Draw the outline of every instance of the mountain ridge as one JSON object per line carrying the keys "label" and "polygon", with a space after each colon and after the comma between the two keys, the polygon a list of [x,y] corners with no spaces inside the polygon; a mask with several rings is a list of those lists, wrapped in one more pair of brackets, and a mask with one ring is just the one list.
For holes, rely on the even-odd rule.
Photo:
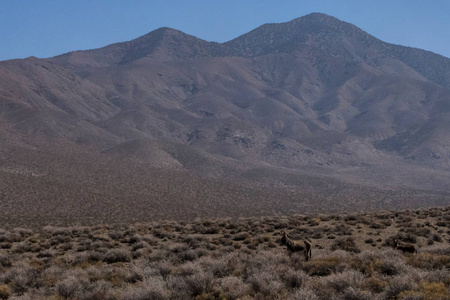
{"label": "mountain ridge", "polygon": [[[261,49],[261,45],[250,51],[245,43],[250,43],[255,45],[255,41],[243,41],[251,38],[255,34],[260,38],[265,35],[275,36],[277,32],[291,32],[291,35],[284,37],[285,44],[291,42],[293,37],[300,35],[304,43],[308,42],[300,29],[304,27],[305,31],[311,33],[311,28],[317,31],[317,23],[319,29],[326,33],[335,32],[344,33],[362,41],[369,47],[376,44],[378,52],[383,55],[386,50],[393,51],[396,58],[400,60],[430,80],[450,88],[450,63],[446,57],[426,50],[387,43],[382,41],[353,25],[339,20],[331,16],[321,13],[312,13],[284,23],[268,23],[229,41],[223,43],[209,42],[175,29],[164,27],[159,28],[135,39],[110,45],[96,49],[70,52],[52,58],[60,63],[58,58],[72,55],[93,53],[100,52],[102,57],[111,57],[107,63],[122,64],[131,62],[149,55],[161,45],[157,44],[166,38],[179,39],[174,44],[165,46],[173,46],[177,49],[165,49],[168,53],[181,55],[181,58],[197,58],[207,56],[225,56],[230,55],[246,57],[258,56],[270,53],[274,48],[279,49],[280,44],[267,39],[261,44],[270,46],[268,50]],[[418,60],[424,59],[432,55],[434,60],[440,61],[434,64],[426,63],[433,67],[421,68],[417,64]],[[128,47],[135,49],[133,53],[119,55],[119,58],[115,57],[117,51],[121,52]],[[405,51],[414,53],[414,58],[405,57]],[[298,42],[286,50],[292,52],[298,46]],[[376,64],[380,58],[371,58]],[[266,28],[270,29],[265,33],[260,32]],[[166,57],[158,57],[158,59],[171,59]],[[192,51],[187,54],[186,49]],[[321,51],[328,51],[326,48]],[[183,40],[188,43],[183,44]],[[437,74],[446,74],[444,76]]]}
{"label": "mountain ridge", "polygon": [[[71,191],[86,200],[92,193],[103,202],[115,191],[114,199],[159,205],[171,200],[171,194],[194,204],[199,198],[217,203],[220,199],[213,187],[220,186],[225,198],[251,202],[253,192],[266,204],[276,200],[277,192],[283,195],[283,212],[292,211],[297,204],[313,211],[315,206],[306,198],[323,199],[316,209],[325,209],[322,204],[337,201],[363,209],[365,204],[373,208],[390,203],[372,195],[388,195],[413,207],[419,194],[432,203],[448,203],[450,192],[450,125],[450,59],[425,51],[385,43],[353,25],[324,14],[312,14],[284,23],[263,25],[226,43],[208,42],[174,29],[163,27],[131,41],[113,44],[97,49],[71,52],[48,59],[33,58],[0,62],[0,138],[4,148],[0,176],[18,176],[16,189],[5,186],[6,196],[16,199],[17,190],[27,193],[43,188],[42,194],[56,200],[66,193],[62,187],[76,183],[86,191]],[[170,177],[180,182],[188,177],[191,187],[181,184],[182,189],[171,191]],[[34,185],[26,182],[28,174],[44,174],[33,178]],[[202,191],[202,181],[208,182],[207,193]],[[58,188],[51,188],[52,181],[58,182]],[[153,182],[147,189],[143,187],[146,181]],[[244,202],[249,208],[256,203]],[[371,200],[357,202],[364,197]]]}

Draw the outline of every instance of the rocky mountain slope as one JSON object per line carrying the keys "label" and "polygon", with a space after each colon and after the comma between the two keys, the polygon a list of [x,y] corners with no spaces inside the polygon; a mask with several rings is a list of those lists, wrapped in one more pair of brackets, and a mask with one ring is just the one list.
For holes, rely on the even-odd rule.
{"label": "rocky mountain slope", "polygon": [[[245,203],[267,203],[271,208],[260,213],[294,213],[298,203],[312,211],[331,209],[326,203],[348,203],[341,208],[357,205],[358,209],[388,207],[394,199],[404,206],[450,204],[450,60],[430,52],[386,43],[352,25],[323,14],[311,14],[283,24],[267,24],[224,44],[208,42],[169,28],[161,28],[134,40],[87,51],[77,51],[46,59],[32,58],[0,62],[0,139],[2,144],[0,174],[9,184],[1,196],[16,210],[18,198],[27,203],[34,192],[51,202],[65,197],[70,204],[76,196],[84,203],[91,201],[94,193],[98,202],[111,201],[112,193],[117,200],[159,204],[171,202],[195,203],[207,199],[212,207],[202,214],[212,212],[221,198],[240,200],[245,193]],[[190,181],[189,192],[171,185],[172,180]],[[214,192],[218,185],[228,187],[222,194]],[[279,196],[283,199],[278,207],[273,205]],[[320,200],[308,205],[312,196]],[[153,182],[144,189],[141,182]],[[122,189],[117,189],[118,182],[125,183]],[[63,195],[75,185],[74,192]],[[209,191],[199,197],[202,188]],[[227,212],[227,203],[219,207]],[[170,209],[164,216],[175,214]]]}

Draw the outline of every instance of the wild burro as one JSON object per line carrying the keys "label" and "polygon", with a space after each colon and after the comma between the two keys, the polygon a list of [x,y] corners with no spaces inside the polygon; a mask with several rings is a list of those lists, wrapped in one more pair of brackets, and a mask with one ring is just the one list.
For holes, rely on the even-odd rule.
{"label": "wild burro", "polygon": [[281,240],[281,244],[286,245],[290,256],[295,252],[303,252],[306,261],[308,261],[312,256],[312,250],[311,252],[312,245],[309,241],[305,239],[301,240],[293,240],[289,238],[285,231],[281,231],[282,236]]}
{"label": "wild burro", "polygon": [[417,250],[415,246],[411,244],[405,243],[398,240],[395,240],[394,243],[394,247],[396,250],[400,250],[406,253],[411,253],[416,254],[417,252]]}

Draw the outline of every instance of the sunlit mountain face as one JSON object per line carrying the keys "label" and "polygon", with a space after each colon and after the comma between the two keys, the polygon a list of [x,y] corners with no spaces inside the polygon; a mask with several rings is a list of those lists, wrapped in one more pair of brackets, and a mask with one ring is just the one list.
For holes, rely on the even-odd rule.
{"label": "sunlit mountain face", "polygon": [[450,202],[450,59],[426,51],[385,43],[356,27],[324,14],[311,14],[286,23],[265,25],[226,43],[211,43],[170,28],[161,28],[129,42],[119,43],[93,50],[72,52],[48,59],[32,59],[0,61],[0,214],[12,219],[20,217],[89,220],[96,219],[115,220],[157,218],[189,218],[199,216],[245,216],[353,210],[374,210],[444,205]]}

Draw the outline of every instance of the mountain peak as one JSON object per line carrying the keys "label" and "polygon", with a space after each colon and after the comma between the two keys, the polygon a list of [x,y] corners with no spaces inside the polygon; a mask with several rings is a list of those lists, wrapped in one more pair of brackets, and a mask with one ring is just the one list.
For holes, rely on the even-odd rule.
{"label": "mountain peak", "polygon": [[147,57],[155,57],[162,61],[182,58],[186,59],[207,56],[216,56],[222,52],[220,43],[208,42],[178,30],[167,27],[161,27],[135,39],[129,41],[112,44],[101,48],[89,50],[71,52],[52,58],[53,61],[57,61],[60,65],[79,64],[97,66],[104,66],[125,64]]}
{"label": "mountain peak", "polygon": [[311,13],[311,14],[283,23],[271,23],[265,24],[237,38],[225,43],[229,47],[233,49],[233,54],[241,56],[256,56],[270,53],[287,52],[293,51],[306,44],[327,44],[333,40],[337,40],[343,36],[351,36],[354,38],[363,40],[372,39],[374,42],[376,39],[357,27],[333,17],[322,13]]}
{"label": "mountain peak", "polygon": [[134,40],[128,42],[128,46],[129,50],[127,54],[124,58],[121,63],[125,63],[145,57],[151,54],[159,55],[159,57],[163,56],[167,58],[194,58],[204,56],[212,56],[214,53],[219,51],[220,45],[217,43],[208,42],[178,30],[167,27],[162,27]]}

